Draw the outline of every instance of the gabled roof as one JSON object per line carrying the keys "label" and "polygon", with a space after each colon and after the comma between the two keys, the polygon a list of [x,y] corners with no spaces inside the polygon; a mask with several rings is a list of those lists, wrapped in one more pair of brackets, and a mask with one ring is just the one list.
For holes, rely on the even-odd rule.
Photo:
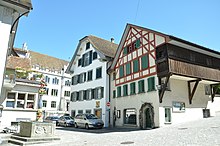
{"label": "gabled roof", "polygon": [[32,67],[34,65],[39,65],[41,67],[51,69],[58,70],[58,71],[62,70],[63,66],[68,64],[68,61],[67,61],[60,59],[50,56],[36,52],[32,51],[29,51],[30,55],[31,63]]}
{"label": "gabled roof", "polygon": [[108,71],[110,72],[114,69],[114,65],[115,66],[121,51],[122,48],[123,50],[123,43],[125,40],[131,27],[135,27],[140,29],[149,31],[154,33],[157,34],[164,36],[166,39],[166,43],[169,43],[174,40],[175,41],[180,42],[184,44],[198,48],[202,50],[204,50],[215,54],[220,55],[220,52],[213,50],[210,49],[194,43],[184,40],[174,36],[165,34],[157,31],[146,28],[139,26],[131,24],[127,24],[123,34],[117,50],[112,64],[111,65]]}
{"label": "gabled roof", "polygon": [[11,69],[22,68],[26,70],[30,70],[31,68],[31,62],[29,58],[23,58],[15,56],[9,56],[7,59],[6,68]]}
{"label": "gabled roof", "polygon": [[72,66],[75,59],[77,55],[77,51],[78,52],[83,41],[87,41],[90,42],[90,43],[94,48],[105,56],[108,57],[113,58],[117,49],[118,45],[110,41],[105,40],[101,38],[91,35],[87,36],[83,37],[85,38],[80,39],[74,54],[66,71],[68,73],[70,73],[71,66]]}
{"label": "gabled roof", "polygon": [[12,8],[16,10],[21,13],[22,13],[23,9],[27,10],[31,10],[33,9],[31,0],[1,0],[0,4],[2,4]]}

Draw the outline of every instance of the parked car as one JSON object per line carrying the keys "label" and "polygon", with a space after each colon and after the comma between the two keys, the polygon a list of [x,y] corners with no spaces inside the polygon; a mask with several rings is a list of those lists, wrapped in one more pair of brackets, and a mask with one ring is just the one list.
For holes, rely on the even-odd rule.
{"label": "parked car", "polygon": [[58,121],[58,126],[66,126],[64,127],[70,126],[74,126],[74,119],[72,117],[68,116],[61,116]]}
{"label": "parked car", "polygon": [[78,127],[82,127],[87,129],[92,128],[103,128],[104,124],[105,123],[101,120],[103,119],[98,119],[98,117],[93,114],[79,114],[74,118],[75,120],[75,125],[76,129]]}
{"label": "parked car", "polygon": [[49,116],[45,118],[44,122],[52,122],[56,124],[57,126],[59,118],[58,116]]}

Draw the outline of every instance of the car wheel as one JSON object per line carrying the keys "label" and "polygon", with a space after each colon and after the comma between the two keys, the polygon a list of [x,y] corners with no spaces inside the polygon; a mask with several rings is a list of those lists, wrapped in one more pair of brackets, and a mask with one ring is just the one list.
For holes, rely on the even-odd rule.
{"label": "car wheel", "polygon": [[78,126],[76,122],[74,126],[76,127],[74,128],[78,128]]}
{"label": "car wheel", "polygon": [[87,124],[85,124],[85,128],[88,129],[89,129],[89,125]]}
{"label": "car wheel", "polygon": [[67,123],[64,124],[66,128],[68,125]]}
{"label": "car wheel", "polygon": [[59,126],[60,126],[60,123],[58,121],[56,125]]}

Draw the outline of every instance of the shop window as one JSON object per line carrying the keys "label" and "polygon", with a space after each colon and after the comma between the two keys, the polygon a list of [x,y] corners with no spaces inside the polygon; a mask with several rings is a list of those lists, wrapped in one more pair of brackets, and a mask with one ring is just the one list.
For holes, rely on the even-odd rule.
{"label": "shop window", "polygon": [[121,97],[121,86],[120,86],[118,87],[117,88],[117,97]]}
{"label": "shop window", "polygon": [[136,110],[134,109],[125,109],[124,112],[124,124],[128,124],[135,125],[138,123],[136,121],[137,117]]}
{"label": "shop window", "polygon": [[155,91],[155,77],[151,77],[147,79],[148,81],[148,92],[153,91]]}
{"label": "shop window", "polygon": [[126,75],[132,74],[131,73],[131,66],[130,62],[126,64]]}
{"label": "shop window", "polygon": [[124,76],[124,66],[120,66],[119,71],[119,76],[120,78]]}
{"label": "shop window", "polygon": [[123,96],[127,96],[128,94],[128,85],[123,85]]}
{"label": "shop window", "polygon": [[171,108],[164,108],[165,110],[165,123],[171,123]]}
{"label": "shop window", "polygon": [[139,71],[139,60],[137,59],[133,61],[133,73],[135,73]]}
{"label": "shop window", "polygon": [[145,69],[149,68],[148,67],[148,54],[147,54],[141,57],[141,66],[142,70]]}
{"label": "shop window", "polygon": [[136,94],[136,89],[135,91],[136,85],[135,87],[135,82],[131,83],[130,84],[130,95],[132,95]]}
{"label": "shop window", "polygon": [[139,89],[138,93],[142,93],[145,92],[144,80],[140,80],[139,82],[138,80],[138,89]]}

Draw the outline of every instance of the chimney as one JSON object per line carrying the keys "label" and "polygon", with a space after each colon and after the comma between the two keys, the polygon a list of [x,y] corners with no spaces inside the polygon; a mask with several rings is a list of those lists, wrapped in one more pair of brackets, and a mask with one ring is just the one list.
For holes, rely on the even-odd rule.
{"label": "chimney", "polygon": [[111,38],[111,42],[114,43],[114,38]]}

